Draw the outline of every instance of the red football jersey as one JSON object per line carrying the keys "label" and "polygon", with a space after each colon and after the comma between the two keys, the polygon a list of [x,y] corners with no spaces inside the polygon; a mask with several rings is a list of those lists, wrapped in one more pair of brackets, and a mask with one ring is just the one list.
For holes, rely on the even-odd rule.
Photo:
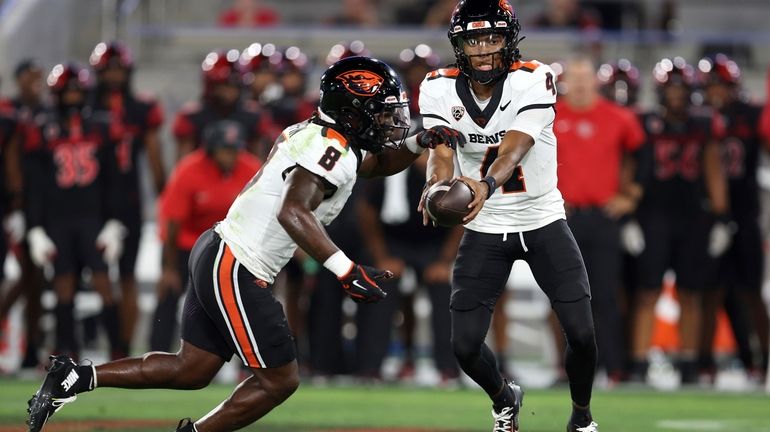
{"label": "red football jersey", "polygon": [[165,239],[165,222],[172,220],[180,223],[180,230],[176,245],[183,250],[191,250],[198,237],[206,230],[225,217],[230,206],[244,186],[257,172],[261,166],[259,159],[246,152],[241,152],[232,173],[224,175],[213,160],[207,156],[205,150],[196,150],[182,159],[173,172],[161,198],[159,220],[161,224],[161,237]]}
{"label": "red football jersey", "polygon": [[601,97],[592,107],[585,110],[575,110],[563,100],[557,102],[554,129],[558,144],[557,150],[558,166],[558,187],[568,205],[579,207],[605,205],[618,191],[620,180],[620,170],[624,151],[632,151],[640,147],[644,140],[644,133],[636,116],[631,110],[619,106]]}

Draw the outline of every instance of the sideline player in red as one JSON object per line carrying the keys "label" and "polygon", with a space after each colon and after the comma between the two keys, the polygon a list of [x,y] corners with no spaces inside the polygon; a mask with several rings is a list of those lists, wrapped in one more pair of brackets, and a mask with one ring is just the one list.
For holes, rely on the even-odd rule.
{"label": "sideline player in red", "polygon": [[176,167],[160,200],[159,211],[160,232],[163,243],[162,274],[157,286],[157,305],[152,321],[152,330],[150,338],[150,351],[169,351],[172,347],[173,338],[177,329],[177,315],[178,303],[188,282],[187,264],[192,248],[200,235],[226,216],[228,209],[243,187],[263,165],[257,158],[246,151],[245,132],[239,123],[228,120],[221,120],[209,125],[204,132],[204,147],[194,151],[182,159]]}
{"label": "sideline player in red", "polygon": [[631,153],[639,148],[644,140],[644,133],[634,113],[600,96],[599,85],[593,62],[588,57],[577,57],[566,62],[561,82],[567,92],[556,104],[557,117],[554,124],[554,130],[558,143],[558,186],[564,197],[569,225],[574,234],[585,261],[591,287],[594,318],[597,325],[597,342],[600,366],[604,368],[612,381],[619,382],[624,366],[624,348],[618,294],[621,284],[620,219],[632,213],[641,197],[641,187],[633,181],[635,168]]}
{"label": "sideline player in red", "polygon": [[285,129],[274,145],[269,158],[232,205],[225,219],[199,237],[189,259],[190,282],[183,315],[181,349],[176,353],[154,352],[97,366],[79,366],[66,356],[53,357],[45,382],[29,402],[29,431],[39,432],[53,413],[82,393],[101,387],[195,389],[205,387],[235,353],[252,374],[238,385],[230,397],[196,422],[182,420],[176,430],[206,432],[236,430],[255,422],[292,395],[300,383],[295,346],[283,309],[271,290],[276,275],[299,247],[337,276],[347,294],[357,302],[377,302],[386,296],[375,281],[391,277],[393,273],[352,262],[329,238],[323,226],[336,218],[347,200],[358,176],[367,177],[391,175],[409,166],[426,147],[458,144],[441,126],[407,138],[410,123],[407,94],[392,67],[376,59],[354,56],[333,64],[321,78],[322,97],[317,116]]}

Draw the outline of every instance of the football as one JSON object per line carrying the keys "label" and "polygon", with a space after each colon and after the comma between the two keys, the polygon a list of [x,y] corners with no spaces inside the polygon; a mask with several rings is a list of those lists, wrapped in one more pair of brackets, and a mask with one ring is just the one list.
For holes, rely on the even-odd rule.
{"label": "football", "polygon": [[457,179],[445,180],[436,183],[427,191],[425,206],[429,216],[437,225],[445,227],[451,227],[462,223],[463,218],[469,214],[471,210],[466,206],[475,199],[473,192],[467,184]]}

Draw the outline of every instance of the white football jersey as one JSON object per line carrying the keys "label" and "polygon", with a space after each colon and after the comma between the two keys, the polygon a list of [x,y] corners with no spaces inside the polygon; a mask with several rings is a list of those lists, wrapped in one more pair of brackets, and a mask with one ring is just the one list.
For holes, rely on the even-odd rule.
{"label": "white football jersey", "polygon": [[532,136],[535,142],[509,180],[495,191],[475,219],[465,226],[471,230],[487,233],[503,233],[535,230],[556,220],[566,218],[562,196],[557,187],[557,163],[556,140],[552,129],[553,115],[543,116],[537,121],[528,120],[518,114],[531,110],[552,110],[556,100],[555,75],[550,67],[535,61],[513,63],[506,78],[497,83],[491,98],[479,105],[465,77],[455,68],[439,69],[428,74],[421,84],[419,98],[420,111],[426,129],[439,125],[445,125],[463,133],[468,143],[456,150],[460,173],[474,179],[482,179],[497,156],[498,148],[505,133],[510,130],[517,130]]}
{"label": "white football jersey", "polygon": [[230,248],[235,258],[255,276],[271,284],[276,276],[294,254],[297,245],[277,220],[277,213],[280,207],[285,177],[292,168],[300,166],[321,177],[335,188],[334,193],[324,199],[314,213],[321,223],[328,225],[340,213],[351,193],[356,180],[358,167],[365,154],[349,147],[344,138],[334,130],[313,123],[305,122],[286,128],[273,147],[266,162],[232,204],[225,219],[216,226],[215,230]]}

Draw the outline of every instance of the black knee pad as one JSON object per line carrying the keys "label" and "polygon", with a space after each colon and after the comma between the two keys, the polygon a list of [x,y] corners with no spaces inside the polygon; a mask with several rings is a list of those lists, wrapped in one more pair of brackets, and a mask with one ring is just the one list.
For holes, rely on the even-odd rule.
{"label": "black knee pad", "polygon": [[465,361],[473,361],[479,356],[489,328],[492,314],[490,310],[485,307],[481,306],[471,310],[464,310],[460,311],[456,310],[451,311],[452,332],[451,336],[452,348],[457,359],[462,363]]}
{"label": "black knee pad", "polygon": [[573,350],[578,351],[596,349],[596,343],[593,319],[591,309],[590,300],[586,297],[580,300],[572,302],[554,302],[552,306],[557,315],[566,337],[568,343]]}

